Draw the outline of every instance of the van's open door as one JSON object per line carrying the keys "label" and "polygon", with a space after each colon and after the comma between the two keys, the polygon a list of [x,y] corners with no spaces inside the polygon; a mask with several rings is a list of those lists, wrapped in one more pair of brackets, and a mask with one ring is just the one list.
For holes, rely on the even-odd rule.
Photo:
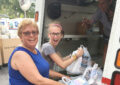
{"label": "van's open door", "polygon": [[36,12],[35,17],[35,21],[37,22],[39,29],[39,41],[36,47],[39,49],[40,49],[42,37],[43,24],[44,18],[44,14],[45,4],[45,0],[36,0],[35,9],[35,14]]}
{"label": "van's open door", "polygon": [[113,22],[112,27],[110,38],[109,42],[108,49],[106,57],[105,65],[104,68],[102,81],[104,84],[111,85],[120,85],[120,0],[117,0],[116,4],[116,8],[115,10]]}

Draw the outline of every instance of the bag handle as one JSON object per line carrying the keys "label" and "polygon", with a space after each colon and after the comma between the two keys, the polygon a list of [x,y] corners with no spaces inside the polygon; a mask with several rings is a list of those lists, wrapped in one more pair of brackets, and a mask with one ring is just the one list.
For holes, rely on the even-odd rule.
{"label": "bag handle", "polygon": [[63,83],[68,84],[72,81],[70,79],[66,77],[62,77],[62,79]]}

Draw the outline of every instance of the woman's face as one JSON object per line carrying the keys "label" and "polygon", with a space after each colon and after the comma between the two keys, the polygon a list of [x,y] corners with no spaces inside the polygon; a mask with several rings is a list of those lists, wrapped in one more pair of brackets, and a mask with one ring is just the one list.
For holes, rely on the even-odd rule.
{"label": "woman's face", "polygon": [[99,0],[99,4],[98,4],[100,9],[104,12],[107,12],[109,8],[110,2],[107,0]]}
{"label": "woman's face", "polygon": [[35,28],[31,25],[29,25],[25,27],[23,31],[22,29],[22,34],[20,38],[21,38],[23,45],[29,48],[34,49],[38,41],[38,32],[37,28]]}
{"label": "woman's face", "polygon": [[61,33],[61,28],[60,28],[56,26],[51,26],[49,29],[48,38],[49,36],[49,41],[55,48],[59,43],[60,41],[63,36]]}

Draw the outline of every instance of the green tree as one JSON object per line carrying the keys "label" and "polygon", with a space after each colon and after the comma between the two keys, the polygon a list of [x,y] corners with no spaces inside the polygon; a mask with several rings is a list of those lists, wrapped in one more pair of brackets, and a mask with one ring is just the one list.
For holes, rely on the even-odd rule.
{"label": "green tree", "polygon": [[[5,14],[9,16],[9,18],[19,18],[19,17],[23,18],[24,16],[23,17],[24,13],[21,9],[19,3],[19,1],[17,0],[0,0],[0,14]],[[30,8],[27,12],[27,17],[33,18],[34,16],[35,8],[34,10],[35,6],[33,3]]]}

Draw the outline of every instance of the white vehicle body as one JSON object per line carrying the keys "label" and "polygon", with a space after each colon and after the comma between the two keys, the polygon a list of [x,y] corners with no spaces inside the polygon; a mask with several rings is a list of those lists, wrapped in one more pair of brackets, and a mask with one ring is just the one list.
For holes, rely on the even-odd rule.
{"label": "white vehicle body", "polygon": [[102,82],[108,85],[119,85],[120,83],[119,77],[120,75],[120,27],[119,29],[120,25],[120,21],[119,23],[120,17],[119,11],[120,9],[120,0],[117,0],[116,4],[116,8],[115,12],[114,17],[112,28],[110,38],[107,52],[105,64],[103,74]]}

